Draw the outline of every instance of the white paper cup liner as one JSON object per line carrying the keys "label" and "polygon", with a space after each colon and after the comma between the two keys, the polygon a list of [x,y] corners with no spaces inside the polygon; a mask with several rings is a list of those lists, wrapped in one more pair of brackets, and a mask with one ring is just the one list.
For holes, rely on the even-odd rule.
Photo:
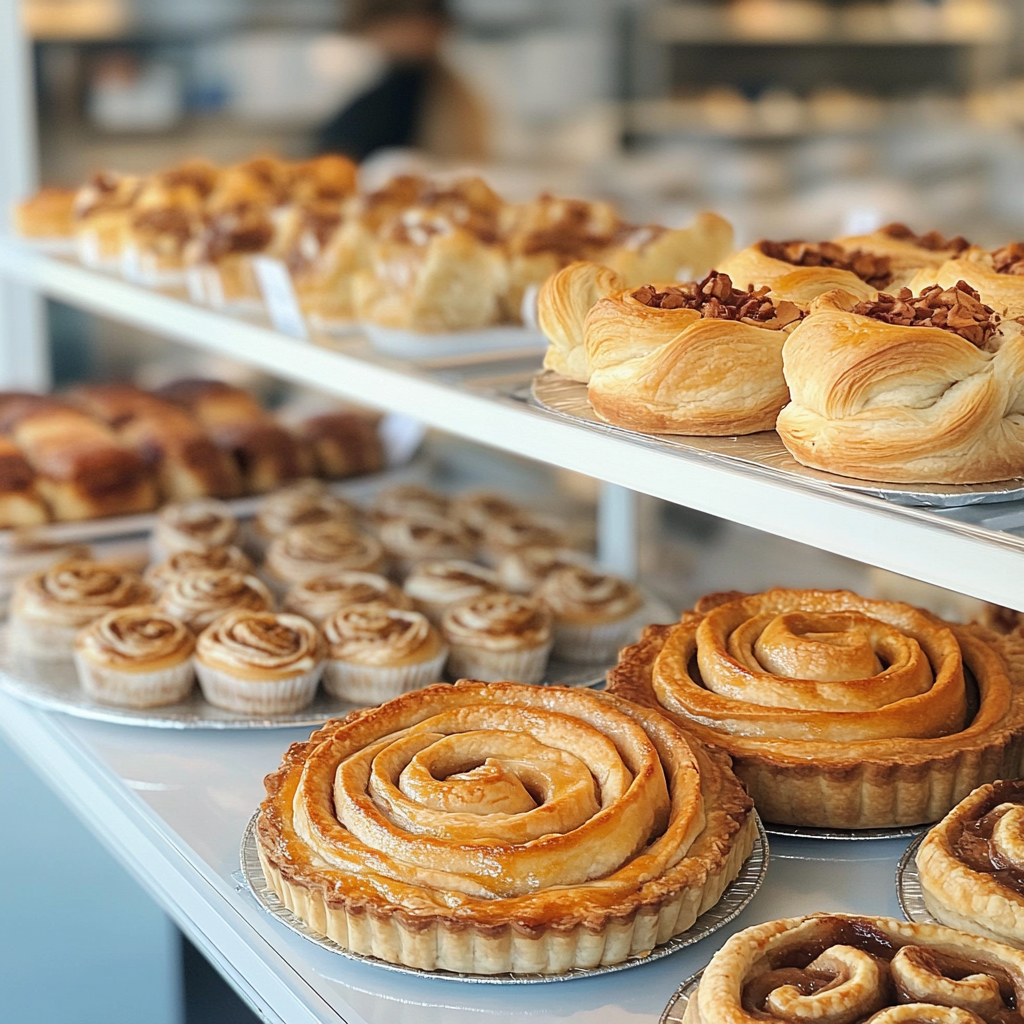
{"label": "white paper cup liner", "polygon": [[427,661],[399,666],[368,666],[352,664],[336,659],[330,659],[325,667],[323,681],[326,692],[335,697],[357,704],[377,704],[442,680],[444,664],[448,655],[447,648],[442,648],[436,655]]}
{"label": "white paper cup liner", "polygon": [[94,700],[105,704],[137,708],[148,708],[177,703],[185,699],[192,690],[195,674],[191,655],[178,665],[155,671],[139,672],[120,670],[94,664],[76,651],[74,655],[74,661],[83,691]]}
{"label": "white paper cup liner", "polygon": [[467,678],[486,682],[509,681],[531,684],[539,683],[543,680],[552,644],[548,643],[538,647],[503,651],[489,650],[468,645],[452,644],[448,661],[448,675],[454,679]]}
{"label": "white paper cup liner", "polygon": [[321,662],[310,672],[275,680],[245,680],[204,664],[197,658],[195,662],[195,669],[205,698],[212,704],[226,710],[257,715],[287,714],[297,712],[312,702],[325,665]]}
{"label": "white paper cup liner", "polygon": [[560,622],[556,619],[553,626],[554,638],[553,654],[557,659],[582,663],[597,663],[615,660],[621,648],[636,641],[641,623],[636,613],[614,622],[594,624],[583,624]]}
{"label": "white paper cup liner", "polygon": [[70,661],[74,654],[74,643],[78,632],[89,624],[70,625],[21,619],[15,616],[10,621],[9,641],[14,652],[20,655],[47,661]]}

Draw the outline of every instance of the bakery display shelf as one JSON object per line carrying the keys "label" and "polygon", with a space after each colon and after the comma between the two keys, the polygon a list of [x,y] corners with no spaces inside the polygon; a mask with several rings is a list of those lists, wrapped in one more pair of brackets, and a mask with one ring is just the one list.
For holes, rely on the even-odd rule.
{"label": "bakery display shelf", "polygon": [[621,436],[561,420],[526,404],[526,393],[539,361],[536,357],[444,359],[414,365],[375,354],[363,338],[299,340],[275,331],[263,323],[229,316],[37,252],[13,240],[0,240],[0,272],[55,298],[345,397],[416,416],[430,426],[489,445],[570,469],[634,490],[993,602],[1024,610],[1024,538],[1011,531],[1024,529],[1024,501],[955,509],[931,510],[904,508],[871,496],[841,491],[821,481],[784,479],[770,467],[720,464],[696,452],[660,450],[641,436]]}
{"label": "bakery display shelf", "polygon": [[265,1020],[287,1024],[379,1024],[419,1024],[426,1019],[435,1024],[514,1024],[528,1019],[537,1024],[655,1024],[680,983],[702,967],[730,934],[754,923],[823,909],[900,916],[891,880],[906,841],[849,844],[772,839],[772,861],[764,884],[745,911],[713,936],[665,958],[627,971],[559,984],[518,986],[513,999],[506,988],[411,977],[342,958],[293,933],[261,908],[238,875],[238,846],[250,814],[263,795],[262,777],[275,768],[289,743],[305,738],[307,729],[236,733],[147,731],[75,719],[40,711],[0,694],[0,731],[152,895]]}

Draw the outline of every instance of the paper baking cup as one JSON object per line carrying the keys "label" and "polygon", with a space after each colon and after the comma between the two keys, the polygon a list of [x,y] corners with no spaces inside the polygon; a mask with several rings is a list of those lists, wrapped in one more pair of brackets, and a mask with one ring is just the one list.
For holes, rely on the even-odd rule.
{"label": "paper baking cup", "polygon": [[191,657],[187,657],[180,664],[156,671],[144,672],[125,671],[102,666],[93,663],[76,651],[74,655],[74,662],[83,691],[91,698],[102,703],[126,707],[147,708],[177,703],[185,699],[192,689],[195,675]]}
{"label": "paper baking cup", "polygon": [[324,666],[321,662],[310,672],[275,680],[248,680],[237,678],[222,670],[210,667],[195,658],[195,668],[204,696],[209,703],[226,710],[257,715],[284,714],[293,713],[307,706],[313,700]]}
{"label": "paper baking cup", "polygon": [[12,650],[21,655],[26,655],[36,659],[51,661],[69,660],[73,657],[75,639],[79,631],[90,623],[68,625],[49,622],[39,622],[14,616],[11,620],[10,631],[10,642]]}
{"label": "paper baking cup", "polygon": [[427,661],[401,666],[368,666],[352,664],[336,659],[328,660],[324,670],[323,681],[326,692],[332,696],[354,703],[367,705],[381,703],[411,691],[442,680],[443,667],[448,655],[447,649],[443,648],[436,656]]}
{"label": "paper baking cup", "polygon": [[631,613],[628,617],[611,622],[594,624],[584,624],[561,622],[556,619],[553,626],[554,640],[553,655],[557,658],[573,662],[592,663],[615,661],[621,648],[636,641],[641,625],[641,618],[635,613]]}
{"label": "paper baking cup", "polygon": [[505,651],[497,651],[461,644],[452,644],[448,660],[448,675],[454,679],[467,678],[486,682],[509,681],[531,684],[537,684],[543,680],[552,646],[550,642],[538,647]]}

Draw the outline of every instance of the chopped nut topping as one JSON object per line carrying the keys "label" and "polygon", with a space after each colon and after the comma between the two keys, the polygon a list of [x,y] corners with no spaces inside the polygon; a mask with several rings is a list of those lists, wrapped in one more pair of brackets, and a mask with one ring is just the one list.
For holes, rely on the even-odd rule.
{"label": "chopped nut topping", "polygon": [[876,289],[880,289],[892,282],[891,260],[886,256],[879,256],[859,250],[848,251],[833,242],[809,243],[800,239],[780,242],[763,241],[758,244],[761,252],[770,257],[801,267],[825,267],[849,271]]}
{"label": "chopped nut topping", "polygon": [[1016,275],[1024,275],[1024,243],[1011,243],[993,252],[992,256],[994,268],[997,273]]}
{"label": "chopped nut topping", "polygon": [[931,231],[923,235],[916,235],[907,225],[897,222],[885,226],[880,229],[881,233],[898,240],[910,242],[920,248],[930,251],[944,251],[949,250],[958,254],[969,247],[970,243],[960,235],[947,239],[937,231]]}
{"label": "chopped nut topping", "polygon": [[926,288],[916,298],[909,288],[902,288],[897,296],[881,293],[876,301],[859,302],[852,310],[856,314],[871,317],[893,325],[932,327],[949,331],[983,349],[998,329],[1000,318],[991,307],[983,304],[977,291],[961,280],[954,287],[944,290],[937,285]]}
{"label": "chopped nut topping", "polygon": [[729,275],[713,271],[701,281],[669,285],[659,291],[654,285],[644,285],[632,292],[633,298],[644,305],[661,309],[687,309],[699,311],[702,318],[732,320],[770,329],[781,329],[802,318],[804,314],[794,303],[784,300],[777,302],[770,298],[767,286],[756,291],[751,288],[746,291],[735,289]]}

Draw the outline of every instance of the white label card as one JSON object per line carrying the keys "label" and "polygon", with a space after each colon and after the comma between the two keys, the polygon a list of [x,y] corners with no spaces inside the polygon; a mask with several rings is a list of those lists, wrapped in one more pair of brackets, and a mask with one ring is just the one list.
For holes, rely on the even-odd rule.
{"label": "white label card", "polygon": [[282,261],[264,256],[257,256],[252,259],[253,268],[270,318],[276,330],[297,338],[308,338],[308,331],[288,268]]}

